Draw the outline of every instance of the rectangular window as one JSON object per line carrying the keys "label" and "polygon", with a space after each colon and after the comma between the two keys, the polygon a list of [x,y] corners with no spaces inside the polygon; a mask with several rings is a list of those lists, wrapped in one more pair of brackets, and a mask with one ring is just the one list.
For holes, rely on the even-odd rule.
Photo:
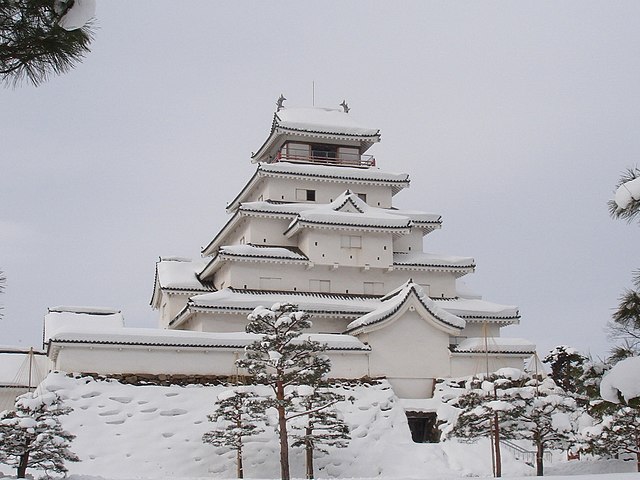
{"label": "rectangular window", "polygon": [[309,279],[309,287],[310,291],[317,292],[329,293],[331,290],[330,280],[323,280]]}
{"label": "rectangular window", "polygon": [[315,190],[305,189],[296,189],[295,195],[297,201],[315,201],[316,199],[316,192]]}
{"label": "rectangular window", "polygon": [[333,145],[313,144],[311,146],[311,154],[312,158],[317,159],[333,159],[337,158],[337,146]]}
{"label": "rectangular window", "polygon": [[384,283],[382,282],[364,282],[364,294],[371,295],[382,295],[384,292]]}
{"label": "rectangular window", "polygon": [[358,235],[341,235],[341,248],[362,248],[362,237]]}
{"label": "rectangular window", "polygon": [[259,288],[266,290],[277,290],[281,289],[282,278],[270,277],[259,277]]}
{"label": "rectangular window", "polygon": [[364,193],[357,193],[356,195],[363,201],[366,203],[367,199],[367,195]]}

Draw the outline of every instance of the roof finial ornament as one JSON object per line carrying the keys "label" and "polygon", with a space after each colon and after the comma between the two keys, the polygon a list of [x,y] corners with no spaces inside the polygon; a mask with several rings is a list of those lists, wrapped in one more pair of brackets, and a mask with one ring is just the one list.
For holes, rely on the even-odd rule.
{"label": "roof finial ornament", "polygon": [[343,109],[344,113],[349,113],[350,109],[346,101],[346,100],[343,99],[343,102],[339,105],[344,108]]}
{"label": "roof finial ornament", "polygon": [[276,103],[277,107],[277,112],[284,108],[283,102],[287,99],[281,94]]}

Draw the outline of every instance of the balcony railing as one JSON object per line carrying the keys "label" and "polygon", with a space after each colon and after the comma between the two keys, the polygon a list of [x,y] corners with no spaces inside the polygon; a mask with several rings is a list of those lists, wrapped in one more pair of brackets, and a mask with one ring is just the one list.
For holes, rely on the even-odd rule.
{"label": "balcony railing", "polygon": [[372,155],[356,155],[340,153],[334,156],[326,154],[328,152],[316,152],[312,151],[310,155],[286,153],[281,151],[276,156],[273,162],[284,161],[298,163],[310,163],[328,165],[350,166],[359,167],[369,167],[377,165],[375,159]]}

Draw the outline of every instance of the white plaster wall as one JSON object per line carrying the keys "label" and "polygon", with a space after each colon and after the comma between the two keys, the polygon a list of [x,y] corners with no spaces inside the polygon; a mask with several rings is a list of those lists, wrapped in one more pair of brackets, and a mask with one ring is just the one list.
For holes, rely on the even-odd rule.
{"label": "white plaster wall", "polygon": [[480,322],[473,322],[467,321],[465,329],[461,332],[460,336],[465,337],[484,337],[486,334],[489,339],[489,343],[491,337],[500,337],[500,327],[498,324],[492,323],[487,322],[486,327],[486,331],[484,325]]}
{"label": "white plaster wall", "polygon": [[159,328],[167,328],[169,323],[185,306],[190,295],[188,294],[178,294],[166,292],[163,292],[161,302],[159,324]]}
{"label": "white plaster wall", "polygon": [[[268,178],[265,194],[268,195],[268,199],[283,202],[299,203],[301,201],[296,199],[296,189],[307,189],[316,191],[316,198],[315,202],[307,202],[313,204],[323,204],[330,203],[347,190],[351,190],[354,193],[365,194],[367,204],[381,208],[390,208],[392,205],[392,188],[388,186],[361,184],[347,181],[335,182],[320,181],[311,179]],[[267,200],[265,195],[264,199]]]}
{"label": "white plaster wall", "polygon": [[[332,265],[336,263],[340,265],[349,266],[363,267],[367,264],[371,267],[389,267],[392,263],[392,233],[375,233],[352,230],[328,230],[315,228],[304,230],[298,234],[300,247],[313,263],[320,265]],[[342,247],[342,236],[355,236],[361,238],[361,248],[350,248]]]}
{"label": "white plaster wall", "polygon": [[386,376],[402,389],[397,394],[402,397],[410,398],[418,392],[422,392],[430,388],[433,378],[450,376],[449,348],[449,335],[429,324],[414,311],[407,309],[396,321],[380,329],[358,336],[360,340],[369,344],[372,349],[370,356],[370,370],[372,376]]}
{"label": "white plaster wall", "polygon": [[[252,217],[247,217],[248,222],[248,226],[245,232],[245,243],[249,243],[257,245],[286,246],[295,246],[298,242],[294,239],[289,239],[282,234],[287,228],[291,220],[287,219]],[[237,244],[240,242],[236,242],[232,244]],[[228,246],[232,243],[226,243]]]}
{"label": "white plaster wall", "polygon": [[[235,361],[244,355],[243,349],[208,349],[188,347],[180,348],[167,347],[125,346],[121,347],[96,345],[92,347],[85,345],[65,345],[58,354],[55,369],[60,371],[82,373],[115,374],[129,373],[136,374],[174,374],[197,375],[234,375],[245,372],[235,366]],[[336,351],[326,353],[333,364],[329,376],[333,378],[360,378],[367,375],[367,352]]]}
{"label": "white plaster wall", "polygon": [[[215,283],[218,288],[224,280],[224,285],[239,288],[260,289],[260,277],[282,278],[278,289],[296,291],[315,291],[310,286],[310,280],[329,280],[331,284],[331,292],[361,294],[365,293],[364,282],[375,282],[383,284],[383,294],[403,284],[410,278],[415,282],[422,285],[429,285],[428,294],[434,297],[450,297],[455,296],[455,278],[452,273],[442,272],[429,272],[422,270],[398,269],[389,271],[387,267],[380,267],[372,266],[367,270],[362,265],[350,266],[338,263],[338,268],[334,268],[333,262],[328,262],[324,264],[316,263],[310,268],[305,265],[250,262],[229,262],[215,274]],[[317,248],[319,253],[323,243],[319,242],[318,247],[310,247]],[[346,254],[353,249],[344,249]]]}
{"label": "white plaster wall", "polygon": [[488,359],[488,368],[489,372],[493,372],[501,368],[511,368],[524,369],[524,364],[525,356],[519,355],[502,355],[498,356],[494,355],[485,356],[484,354],[453,354],[451,358],[451,376],[456,377],[469,376],[487,372],[487,357]]}
{"label": "white plaster wall", "polygon": [[406,252],[404,253],[413,252],[423,252],[423,235],[422,230],[413,228],[409,234],[399,236],[393,239],[393,250],[396,252]]}
{"label": "white plaster wall", "polygon": [[110,374],[122,373],[220,375],[233,375],[237,373],[233,358],[244,353],[241,348],[237,351],[205,349],[189,347],[183,348],[135,346],[125,346],[121,347],[96,345],[92,347],[72,345],[65,345],[59,353],[54,369],[67,372]]}

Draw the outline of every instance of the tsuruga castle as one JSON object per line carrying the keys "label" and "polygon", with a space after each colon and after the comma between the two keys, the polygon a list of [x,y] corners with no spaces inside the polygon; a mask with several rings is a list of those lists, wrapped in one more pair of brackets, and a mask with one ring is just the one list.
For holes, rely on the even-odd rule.
{"label": "tsuruga castle", "polygon": [[457,279],[474,272],[474,258],[429,252],[429,235],[443,226],[439,214],[394,208],[394,198],[410,185],[409,174],[387,172],[370,153],[380,140],[380,130],[359,125],[352,117],[345,102],[340,109],[284,107],[279,101],[267,138],[251,158],[256,170],[227,206],[228,220],[212,239],[206,239],[199,259],[165,257],[156,264],[151,306],[158,311],[158,328],[125,328],[120,311],[60,307],[52,308],[45,319],[45,344],[52,369],[80,373],[150,375],[242,376],[234,362],[257,336],[244,332],[248,314],[256,307],[282,302],[292,303],[312,315],[313,326],[309,337],[327,344],[332,364],[331,377],[341,379],[386,378],[399,398],[423,399],[432,397],[435,378],[463,376],[504,367],[523,368],[523,362],[535,352],[535,346],[526,340],[502,337],[501,328],[520,322],[518,308],[464,295],[457,289]]}

